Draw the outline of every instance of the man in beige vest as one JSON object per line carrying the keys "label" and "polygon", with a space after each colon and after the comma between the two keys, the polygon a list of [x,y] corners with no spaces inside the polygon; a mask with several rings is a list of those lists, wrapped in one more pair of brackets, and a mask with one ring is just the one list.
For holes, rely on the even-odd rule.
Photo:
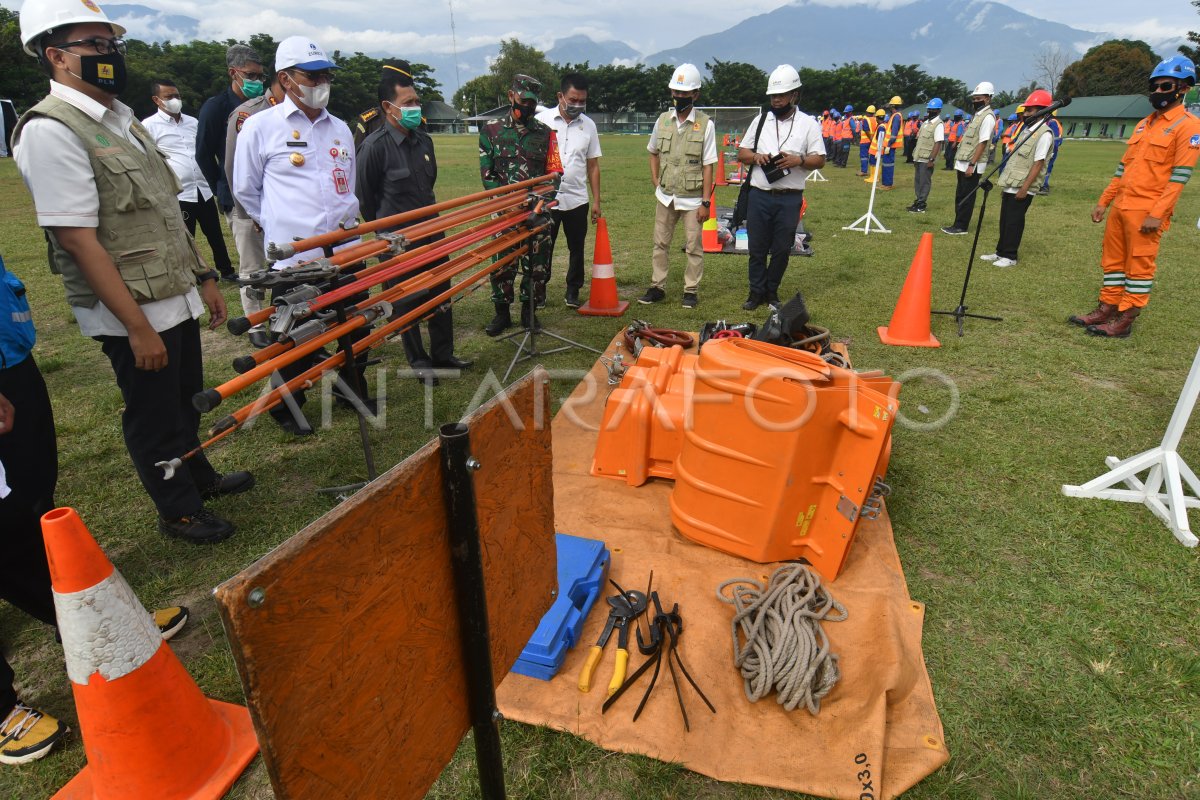
{"label": "man in beige vest", "polygon": [[965,235],[968,231],[976,199],[976,191],[982,176],[987,170],[987,157],[996,123],[996,116],[990,105],[994,89],[992,83],[984,81],[977,85],[971,97],[974,108],[974,115],[967,124],[961,140],[957,144],[955,167],[957,174],[957,182],[955,202],[955,220],[951,225],[941,228],[942,232],[951,235]]}
{"label": "man in beige vest", "polygon": [[683,308],[695,308],[698,302],[698,286],[703,273],[703,253],[701,226],[713,212],[710,206],[717,158],[715,125],[708,116],[693,107],[700,94],[701,78],[697,67],[685,63],[675,70],[669,86],[672,93],[673,109],[663,113],[655,124],[648,146],[652,182],[657,193],[651,285],[638,302],[645,304],[658,303],[666,298],[665,287],[668,274],[670,244],[677,224],[683,218],[686,237],[687,265],[684,276]]}
{"label": "man in beige vest", "polygon": [[20,12],[22,44],[51,77],[50,94],[23,116],[14,133],[15,156],[50,246],[51,270],[60,275],[81,333],[99,341],[113,368],[124,402],[122,424],[126,445],[143,485],[158,509],[160,532],[195,543],[213,543],[232,536],[235,526],[204,508],[204,499],[248,490],[255,482],[248,472],[218,474],[202,454],[190,459],[167,480],[156,463],[178,457],[198,447],[199,416],[190,399],[204,387],[198,318],[206,304],[211,312],[209,327],[214,329],[226,319],[226,307],[217,286],[217,273],[204,265],[183,222],[177,198],[180,183],[128,106],[116,99],[125,86],[123,27],[113,24],[95,3],[75,0],[27,0]]}

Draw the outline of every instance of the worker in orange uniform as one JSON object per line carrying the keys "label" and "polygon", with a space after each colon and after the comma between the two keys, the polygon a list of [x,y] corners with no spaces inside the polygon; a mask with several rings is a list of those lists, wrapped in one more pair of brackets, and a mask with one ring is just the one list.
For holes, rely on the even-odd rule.
{"label": "worker in orange uniform", "polygon": [[1101,259],[1103,278],[1098,307],[1088,314],[1071,316],[1068,322],[1085,327],[1089,334],[1113,338],[1128,338],[1133,323],[1147,304],[1156,269],[1158,245],[1169,224],[1176,203],[1200,155],[1200,120],[1182,108],[1183,97],[1196,82],[1195,64],[1185,56],[1174,56],[1159,63],[1150,74],[1149,99],[1155,111],[1137,124],[1115,174],[1090,215],[1094,223],[1101,223],[1110,204],[1112,208],[1105,229]]}
{"label": "worker in orange uniform", "polygon": [[832,117],[832,109],[825,109],[822,114],[821,125],[821,134],[827,153],[833,152],[833,131],[834,121]]}
{"label": "worker in orange uniform", "polygon": [[874,181],[876,170],[880,163],[880,133],[884,125],[886,113],[883,107],[876,109],[872,134],[868,150],[870,166],[868,173],[864,181],[870,183]]}
{"label": "worker in orange uniform", "polygon": [[834,159],[834,166],[843,168],[847,166],[848,157],[852,136],[850,116],[839,113],[835,130],[836,148]]}
{"label": "worker in orange uniform", "polygon": [[897,150],[902,150],[904,145],[903,119],[900,109],[903,104],[900,96],[893,96],[887,103],[887,117],[885,125],[885,134],[883,138],[882,167],[882,191],[890,191],[894,189],[894,170]]}
{"label": "worker in orange uniform", "polygon": [[875,106],[869,105],[864,114],[859,117],[859,144],[860,172],[855,174],[858,178],[867,176],[870,160],[870,149],[875,133],[875,122],[874,115],[876,111]]}
{"label": "worker in orange uniform", "polygon": [[913,152],[919,125],[916,112],[910,112],[904,122],[904,145],[905,163],[914,163]]}
{"label": "worker in orange uniform", "polygon": [[953,169],[957,147],[963,122],[963,112],[960,110],[956,110],[952,118],[946,122],[946,129],[945,170]]}

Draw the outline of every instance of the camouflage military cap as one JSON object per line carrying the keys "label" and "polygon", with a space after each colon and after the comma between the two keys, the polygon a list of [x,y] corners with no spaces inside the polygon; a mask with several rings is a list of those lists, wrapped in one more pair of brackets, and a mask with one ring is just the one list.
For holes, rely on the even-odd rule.
{"label": "camouflage military cap", "polygon": [[541,82],[531,76],[523,74],[516,74],[513,79],[511,86],[511,90],[517,93],[521,99],[531,99],[538,100],[540,91],[543,89]]}

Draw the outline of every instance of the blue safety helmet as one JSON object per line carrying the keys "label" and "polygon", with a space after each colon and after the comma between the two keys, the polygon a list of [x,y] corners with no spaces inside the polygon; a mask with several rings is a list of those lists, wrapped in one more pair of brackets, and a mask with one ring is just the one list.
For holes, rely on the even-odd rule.
{"label": "blue safety helmet", "polygon": [[1196,82],[1196,69],[1194,63],[1188,58],[1182,55],[1178,55],[1162,61],[1155,67],[1150,76],[1151,80],[1165,77],[1187,81],[1194,86]]}
{"label": "blue safety helmet", "polygon": [[934,97],[929,100],[927,104],[927,109],[938,110],[942,109],[943,105],[943,101],[939,97]]}
{"label": "blue safety helmet", "polygon": [[1015,113],[1011,113],[1006,119],[1006,121],[1013,122],[1018,121],[1018,115]]}
{"label": "blue safety helmet", "polygon": [[832,119],[836,120],[840,119],[841,115],[836,109],[830,111],[830,114]]}
{"label": "blue safety helmet", "polygon": [[964,117],[963,116],[963,111],[960,109],[955,111],[954,116],[956,118]]}
{"label": "blue safety helmet", "polygon": [[855,110],[854,109],[853,105],[852,105],[847,104],[844,109],[842,113],[851,113]]}

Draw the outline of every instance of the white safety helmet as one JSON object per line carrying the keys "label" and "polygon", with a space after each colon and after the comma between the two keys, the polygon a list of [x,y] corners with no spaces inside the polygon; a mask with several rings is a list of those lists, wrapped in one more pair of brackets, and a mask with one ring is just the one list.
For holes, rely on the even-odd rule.
{"label": "white safety helmet", "polygon": [[776,67],[769,76],[766,94],[771,95],[789,92],[800,88],[802,84],[796,69],[790,65],[785,64]]}
{"label": "white safety helmet", "polygon": [[991,82],[984,81],[979,83],[972,92],[972,96],[985,95],[990,97],[995,94],[994,87]]}
{"label": "white safety helmet", "polygon": [[68,25],[91,23],[103,23],[111,27],[114,36],[122,36],[127,32],[124,27],[111,21],[97,3],[92,0],[26,0],[20,10],[20,34],[24,52],[37,58],[39,54],[32,46],[36,39],[51,30]]}
{"label": "white safety helmet", "polygon": [[669,89],[679,91],[693,91],[701,88],[701,76],[697,67],[689,63],[683,63],[674,70],[672,79],[669,85]]}

